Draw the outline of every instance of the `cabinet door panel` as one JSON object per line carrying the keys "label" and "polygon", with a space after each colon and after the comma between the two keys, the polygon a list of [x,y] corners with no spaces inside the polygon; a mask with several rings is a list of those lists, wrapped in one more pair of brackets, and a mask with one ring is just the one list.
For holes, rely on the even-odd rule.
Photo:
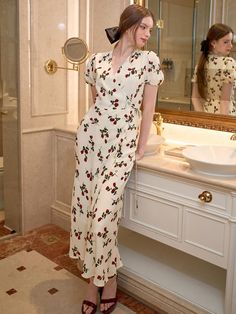
{"label": "cabinet door panel", "polygon": [[129,206],[130,209],[129,214],[129,220],[141,225],[157,233],[165,234],[167,236],[175,239],[179,239],[180,237],[182,210],[181,205],[150,195],[146,193],[139,192],[135,193],[135,191],[130,191]]}
{"label": "cabinet door panel", "polygon": [[187,208],[184,212],[183,234],[183,238],[184,246],[189,248],[193,254],[197,251],[199,255],[205,259],[216,262],[215,261],[219,260],[220,266],[224,266],[227,259],[227,246],[229,235],[229,227],[228,222],[226,219],[215,217],[213,215],[201,213],[193,209]]}

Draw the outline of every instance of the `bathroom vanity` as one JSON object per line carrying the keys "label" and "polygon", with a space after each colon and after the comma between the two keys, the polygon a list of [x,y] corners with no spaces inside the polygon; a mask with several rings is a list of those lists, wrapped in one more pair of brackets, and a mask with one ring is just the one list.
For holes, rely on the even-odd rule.
{"label": "bathroom vanity", "polygon": [[[235,275],[236,237],[236,176],[217,176],[202,174],[192,171],[185,159],[166,155],[165,150],[170,146],[163,144],[159,154],[144,157],[133,170],[125,191],[123,212],[119,234],[119,247],[124,266],[119,271],[119,285],[144,301],[172,314],[183,313],[203,313],[232,314],[236,313],[236,279]],[[68,230],[70,226],[70,203],[74,169],[74,140],[76,128],[54,129],[54,177],[55,195],[51,210],[52,222]],[[178,135],[186,134],[192,139],[191,127],[187,133],[178,126]],[[165,125],[165,138],[171,137],[171,126]],[[223,141],[218,133],[224,136],[223,132],[218,132],[216,138]],[[202,130],[194,128],[192,131],[200,134]],[[204,134],[201,139],[209,140]],[[226,132],[228,139],[231,135]],[[209,202],[209,194],[212,198]]]}
{"label": "bathroom vanity", "polygon": [[[163,305],[163,309],[170,313],[219,313],[232,314],[236,312],[236,304],[235,300],[236,292],[234,285],[236,231],[235,227],[236,207],[236,177],[220,177],[194,173],[186,162],[182,159],[159,154],[154,156],[146,157],[138,162],[138,167],[134,169],[126,190],[122,223],[123,228],[120,233],[120,247],[125,266],[121,270],[121,285],[128,286],[130,290],[152,304]],[[212,200],[208,199],[210,194]]]}

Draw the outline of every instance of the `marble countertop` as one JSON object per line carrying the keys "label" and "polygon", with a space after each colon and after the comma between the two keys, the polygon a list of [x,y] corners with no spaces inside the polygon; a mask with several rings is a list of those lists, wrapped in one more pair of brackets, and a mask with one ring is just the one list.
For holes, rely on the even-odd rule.
{"label": "marble countertop", "polygon": [[171,156],[165,154],[165,148],[163,149],[157,154],[149,156],[145,156],[140,160],[137,163],[138,168],[148,169],[154,171],[156,171],[173,175],[178,176],[207,184],[212,184],[218,186],[222,188],[230,189],[236,192],[236,175],[228,176],[208,174],[197,172],[191,169],[190,164],[182,158]]}

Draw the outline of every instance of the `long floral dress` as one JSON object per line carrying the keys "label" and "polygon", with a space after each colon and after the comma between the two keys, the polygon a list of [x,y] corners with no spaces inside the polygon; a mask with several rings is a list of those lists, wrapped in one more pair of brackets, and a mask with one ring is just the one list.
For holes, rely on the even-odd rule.
{"label": "long floral dress", "polygon": [[82,277],[87,278],[94,277],[94,284],[98,286],[104,286],[108,279],[116,274],[117,270],[122,264],[117,245],[117,239],[118,227],[121,216],[123,201],[123,192],[134,163],[140,120],[140,107],[142,103],[143,93],[145,84],[158,85],[163,82],[163,74],[160,68],[159,59],[154,52],[135,50],[120,67],[115,74],[111,70],[112,52],[93,54],[88,63],[85,74],[85,78],[87,83],[96,87],[97,94],[95,102],[90,108],[78,128],[75,146],[76,167],[72,197],[72,216],[70,249],[69,256],[83,261],[83,270]]}
{"label": "long floral dress", "polygon": [[[206,65],[206,76],[208,96],[203,106],[204,112],[211,113],[216,113],[214,114],[220,113],[220,105],[221,99],[225,97],[222,93],[223,84],[232,84],[233,88],[230,97],[230,110],[229,115],[236,115],[236,102],[234,92],[235,94],[236,82],[236,62],[233,58],[226,56],[220,56],[212,54],[209,54]],[[195,84],[197,81],[197,66],[196,66],[192,80]]]}

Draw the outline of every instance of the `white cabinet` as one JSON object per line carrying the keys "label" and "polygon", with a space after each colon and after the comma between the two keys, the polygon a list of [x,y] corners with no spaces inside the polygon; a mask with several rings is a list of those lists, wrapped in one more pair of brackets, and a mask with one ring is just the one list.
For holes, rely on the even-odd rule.
{"label": "white cabinet", "polygon": [[183,244],[182,248],[184,251],[203,259],[221,267],[227,268],[228,255],[229,237],[229,220],[226,218],[222,218],[216,215],[206,213],[202,212],[195,208],[185,207],[184,211],[183,224]]}
{"label": "white cabinet", "polygon": [[[233,285],[229,275],[234,273],[234,263],[231,259],[230,249],[234,241],[235,234],[232,230],[233,218],[232,219],[234,194],[228,189],[221,187],[188,179],[183,177],[145,169],[138,169],[137,173],[133,172],[128,183],[125,194],[122,226],[135,232],[128,235],[124,228],[121,232],[121,250],[125,262],[125,271],[129,270],[133,274],[139,274],[144,281],[155,283],[157,287],[164,287],[173,297],[182,296],[182,303],[187,302],[186,313],[219,313],[231,314],[236,313],[236,309],[232,309],[233,289],[225,289],[228,284]],[[178,254],[180,263],[189,263],[189,257],[197,272],[188,276],[179,270],[177,276],[175,267],[176,251]],[[173,273],[172,281],[160,282],[160,274],[155,274],[157,268],[162,269],[163,264],[171,266],[167,270],[163,268],[163,272]],[[142,260],[145,268],[145,254],[150,255],[151,261],[148,270],[143,271],[132,260],[133,256],[137,255],[135,260]],[[205,191],[210,192],[213,199],[209,202],[200,201],[199,196]],[[163,256],[162,250],[168,250],[166,260],[160,262],[159,255]],[[155,252],[161,251],[154,258],[151,252],[155,248]],[[166,308],[162,308],[175,313],[174,307]],[[133,237],[133,242],[129,244],[128,237]],[[144,251],[139,251],[141,241]],[[173,285],[174,278],[176,278],[177,284]],[[154,244],[158,240],[159,246]],[[202,292],[197,292],[198,288]]]}
{"label": "white cabinet", "polygon": [[[138,170],[137,182],[135,182],[135,175],[131,176],[126,191],[125,200],[123,225],[135,231],[191,254],[224,268],[227,268],[227,263],[229,239],[229,219],[231,196],[229,192],[205,184],[193,182],[189,180],[182,180],[173,176],[154,173],[143,170]],[[212,197],[212,201],[208,203],[201,202],[198,197],[203,191],[207,191],[211,193]]]}
{"label": "white cabinet", "polygon": [[126,191],[125,199],[125,203],[124,218],[123,225],[127,225],[132,229],[136,231],[151,237],[152,238],[158,240],[162,239],[164,241],[168,244],[170,244],[174,241],[174,245],[176,245],[175,242],[181,240],[181,236],[182,212],[182,205],[146,192],[138,191],[129,186]]}

